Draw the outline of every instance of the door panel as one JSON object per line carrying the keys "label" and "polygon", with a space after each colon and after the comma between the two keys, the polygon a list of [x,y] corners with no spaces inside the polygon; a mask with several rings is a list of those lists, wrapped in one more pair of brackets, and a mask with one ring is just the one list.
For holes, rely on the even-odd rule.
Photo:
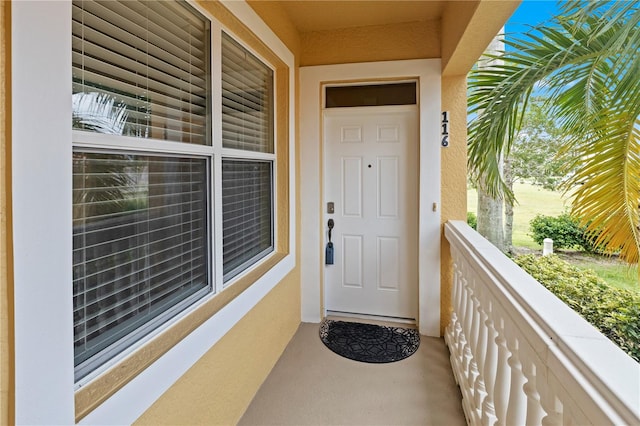
{"label": "door panel", "polygon": [[342,267],[343,274],[342,279],[342,285],[346,287],[357,288],[363,288],[363,266],[362,262],[363,242],[363,235],[349,235],[343,234],[342,237],[343,256]]}
{"label": "door panel", "polygon": [[377,242],[377,251],[378,285],[378,289],[398,290],[399,286],[400,276],[399,264],[400,244],[399,238],[391,237],[378,237]]}
{"label": "door panel", "polygon": [[399,198],[398,193],[403,190],[399,186],[400,182],[399,169],[399,158],[396,156],[392,157],[378,157],[377,161],[378,165],[377,169],[378,185],[378,201],[377,206],[378,218],[383,219],[398,219],[399,206],[398,204]]}
{"label": "door panel", "polygon": [[326,308],[332,311],[415,319],[417,310],[418,175],[418,115],[416,106],[387,106],[381,107],[331,109],[324,112],[325,162],[325,202],[335,202],[335,214],[325,214],[325,223],[330,217],[336,222],[331,236],[334,247],[334,265],[328,265],[325,270]]}
{"label": "door panel", "polygon": [[362,190],[362,158],[358,157],[348,158],[342,158],[342,189],[341,194],[344,217],[359,218],[362,216],[362,201],[363,197]]}

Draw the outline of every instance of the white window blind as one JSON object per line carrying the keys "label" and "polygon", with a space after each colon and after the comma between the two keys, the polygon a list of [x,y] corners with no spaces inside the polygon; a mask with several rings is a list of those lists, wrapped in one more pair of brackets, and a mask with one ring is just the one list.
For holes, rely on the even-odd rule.
{"label": "white window blind", "polygon": [[272,163],[268,161],[246,161],[231,159],[223,159],[222,169],[223,239],[223,271],[225,282],[267,254],[273,251],[272,188],[273,182]]}
{"label": "white window blind", "polygon": [[108,348],[110,358],[126,347],[125,340],[135,331],[138,339],[149,329],[144,326],[154,319],[170,319],[171,309],[191,300],[191,296],[208,288],[207,165],[206,159],[75,151],[73,158],[73,275],[75,358],[78,378],[100,362],[100,352]]}
{"label": "white window blind", "polygon": [[73,0],[72,45],[74,107],[74,128],[105,133],[119,133],[112,131],[114,122],[124,135],[209,145],[209,126],[210,116],[207,98],[210,90],[210,22],[184,2],[156,1],[87,1]]}
{"label": "white window blind", "polygon": [[[222,160],[223,263],[223,276],[225,283],[271,252],[274,248],[273,213],[274,94],[273,70],[228,35],[223,32],[221,46],[222,68],[222,147],[239,150],[232,155],[225,156]],[[252,151],[251,158],[243,158],[242,151]]]}
{"label": "white window blind", "polygon": [[229,36],[223,32],[222,45],[222,133],[223,147],[259,152],[274,153],[273,132],[273,71]]}

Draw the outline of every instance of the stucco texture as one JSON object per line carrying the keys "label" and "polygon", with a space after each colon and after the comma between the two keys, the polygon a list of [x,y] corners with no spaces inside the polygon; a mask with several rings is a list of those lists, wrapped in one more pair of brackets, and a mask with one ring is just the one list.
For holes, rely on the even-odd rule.
{"label": "stucco texture", "polygon": [[13,341],[12,299],[13,299],[12,285],[11,224],[10,182],[11,170],[10,164],[11,152],[11,120],[10,107],[11,99],[10,58],[11,54],[10,41],[11,23],[10,19],[11,3],[3,0],[0,4],[0,21],[1,25],[0,36],[0,82],[2,86],[0,90],[0,424],[13,424],[13,370],[14,366],[12,345]]}
{"label": "stucco texture", "polygon": [[[441,150],[441,198],[442,202],[441,219],[442,225],[450,220],[466,220],[466,193],[467,175],[466,160],[467,156],[466,145],[466,122],[467,118],[466,111],[467,100],[466,95],[466,75],[461,76],[443,77],[441,89],[442,93],[442,111],[449,111],[450,131],[450,142],[449,146]],[[452,263],[449,244],[442,233],[441,242],[441,334],[444,334],[444,329],[449,322],[451,313]]]}
{"label": "stucco texture", "polygon": [[297,61],[301,42],[299,32],[288,17],[286,12],[278,1],[248,0],[247,2],[251,7],[280,39],[294,54]]}
{"label": "stucco texture", "polygon": [[446,1],[442,16],[442,48],[441,46],[443,76],[466,75],[507,20],[518,6],[522,0],[464,0],[460,1]]}
{"label": "stucco texture", "polygon": [[142,415],[135,424],[140,425],[187,425],[196,424],[219,425],[229,425],[237,423],[262,383],[266,378],[299,325],[300,309],[299,274],[296,270],[290,274],[212,348],[177,382]]}
{"label": "stucco texture", "polygon": [[440,20],[430,21],[348,28],[326,31],[309,32],[301,34],[301,49],[300,66],[335,64],[413,59],[436,58],[440,56]]}

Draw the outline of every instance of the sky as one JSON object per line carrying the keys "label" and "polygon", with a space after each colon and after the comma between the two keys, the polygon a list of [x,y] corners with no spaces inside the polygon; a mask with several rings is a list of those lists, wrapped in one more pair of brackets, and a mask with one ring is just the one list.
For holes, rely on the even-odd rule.
{"label": "sky", "polygon": [[507,33],[520,32],[524,32],[528,31],[528,25],[536,25],[536,24],[547,20],[559,11],[556,0],[523,0],[518,8],[507,22],[505,28]]}

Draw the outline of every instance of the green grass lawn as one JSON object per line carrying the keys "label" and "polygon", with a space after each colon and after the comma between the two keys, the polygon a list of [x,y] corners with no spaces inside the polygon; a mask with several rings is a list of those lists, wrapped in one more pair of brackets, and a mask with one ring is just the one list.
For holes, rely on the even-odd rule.
{"label": "green grass lawn", "polygon": [[[514,207],[513,245],[517,247],[525,247],[533,249],[543,249],[540,245],[536,244],[529,235],[529,222],[534,218],[536,214],[555,216],[562,214],[566,208],[560,193],[546,190],[538,186],[524,183],[516,183],[514,186],[514,193],[518,202]],[[477,213],[477,195],[475,189],[468,189],[467,194],[467,211]]]}
{"label": "green grass lawn", "polygon": [[[518,203],[514,206],[513,246],[542,251],[542,247],[534,242],[529,235],[529,222],[538,214],[553,216],[561,215],[569,206],[564,203],[560,193],[546,190],[540,187],[524,183],[516,183],[513,188]],[[562,252],[561,257],[575,265],[581,268],[594,270],[597,275],[612,285],[640,292],[640,287],[636,268],[630,268],[623,264],[614,260],[595,255],[590,260],[589,255],[572,256],[571,252]],[[477,213],[477,195],[475,189],[468,189],[467,196],[467,211]]]}
{"label": "green grass lawn", "polygon": [[619,288],[635,291],[640,293],[640,286],[638,280],[637,268],[630,268],[623,264],[603,264],[586,262],[584,263],[576,263],[576,266],[585,269],[591,269],[601,278],[609,284]]}

